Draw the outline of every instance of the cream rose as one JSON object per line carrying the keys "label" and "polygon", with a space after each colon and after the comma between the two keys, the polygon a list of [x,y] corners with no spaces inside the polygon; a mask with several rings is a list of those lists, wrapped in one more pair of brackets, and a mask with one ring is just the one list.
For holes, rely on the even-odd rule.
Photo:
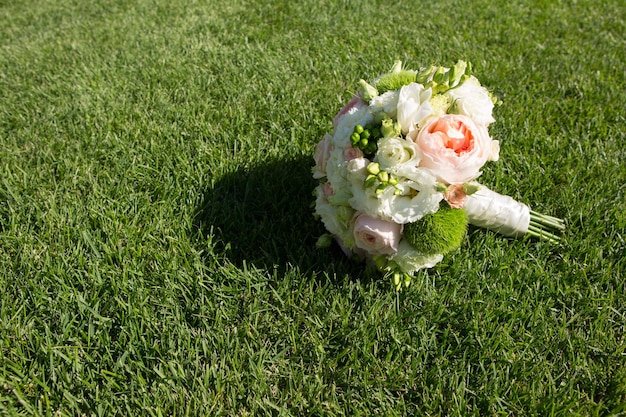
{"label": "cream rose", "polygon": [[419,153],[419,149],[414,142],[399,138],[385,138],[378,141],[378,150],[374,161],[378,162],[383,170],[392,170],[402,165],[407,164],[417,167],[420,161]]}
{"label": "cream rose", "polygon": [[488,92],[480,83],[476,77],[472,76],[460,86],[447,91],[446,95],[450,98],[453,103],[453,112],[457,114],[465,115],[470,117],[478,124],[488,125],[496,120],[492,116],[494,105],[493,101]]}
{"label": "cream rose", "polygon": [[462,184],[476,178],[481,174],[480,170],[486,161],[497,159],[498,142],[491,139],[488,133],[486,126],[477,124],[468,116],[448,114],[443,116],[431,119],[422,129],[410,132],[408,138],[417,144],[421,152],[421,167],[429,168],[436,176],[439,181],[448,184]]}
{"label": "cream rose", "polygon": [[354,228],[353,230],[356,247],[360,248],[372,255],[394,255],[398,250],[398,245],[401,237],[402,227],[401,225],[376,218],[363,213],[357,213],[355,216]]}

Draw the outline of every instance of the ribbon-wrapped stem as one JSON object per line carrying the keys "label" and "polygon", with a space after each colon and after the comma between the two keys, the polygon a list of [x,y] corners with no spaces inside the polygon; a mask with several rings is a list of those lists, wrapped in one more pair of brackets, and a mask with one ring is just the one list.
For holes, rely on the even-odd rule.
{"label": "ribbon-wrapped stem", "polygon": [[527,234],[536,237],[547,240],[553,243],[558,243],[560,239],[557,233],[565,229],[564,220],[530,210],[528,206],[515,200],[511,197],[499,194],[481,185],[479,190],[468,196],[464,208],[467,213],[469,223],[479,227],[485,228],[510,237],[520,237]]}

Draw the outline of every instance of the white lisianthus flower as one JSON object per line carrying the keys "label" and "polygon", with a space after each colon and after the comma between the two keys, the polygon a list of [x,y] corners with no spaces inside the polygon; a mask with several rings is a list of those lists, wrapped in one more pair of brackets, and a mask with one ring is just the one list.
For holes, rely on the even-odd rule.
{"label": "white lisianthus flower", "polygon": [[476,77],[472,76],[460,86],[447,91],[445,95],[449,97],[453,103],[452,109],[452,113],[464,115],[468,116],[473,119],[475,123],[487,126],[495,121],[492,115],[494,104],[492,99],[487,90],[482,86]]}
{"label": "white lisianthus flower", "polygon": [[332,184],[334,189],[341,189],[345,187],[349,187],[349,183],[346,176],[346,168],[348,163],[345,159],[344,154],[344,149],[338,147],[331,150],[330,154],[326,162],[326,173],[328,181]]}
{"label": "white lisianthus flower", "polygon": [[420,269],[431,268],[441,261],[443,258],[442,254],[426,255],[422,254],[414,250],[411,245],[404,240],[401,240],[398,246],[398,251],[389,258],[390,263],[398,266],[400,270],[408,274],[412,274]]}
{"label": "white lisianthus flower", "polygon": [[375,161],[379,163],[382,169],[394,173],[402,165],[407,164],[411,166],[417,167],[420,161],[420,156],[419,149],[415,143],[401,138],[384,138],[378,141],[378,150],[375,159]]}
{"label": "white lisianthus flower", "polygon": [[423,85],[416,83],[412,83],[402,87],[399,94],[397,108],[397,119],[403,133],[407,133],[415,127],[419,125],[427,118],[432,115],[433,111],[429,101],[430,101],[432,94],[431,88],[425,89]]}
{"label": "white lisianthus flower", "polygon": [[358,103],[349,108],[336,119],[333,137],[333,144],[335,147],[346,148],[351,146],[350,136],[352,135],[355,125],[360,125],[364,126],[373,121],[373,116],[368,105],[362,102]]}
{"label": "white lisianthus flower", "polygon": [[436,212],[439,207],[439,202],[443,199],[443,194],[436,189],[436,178],[428,169],[412,167],[405,164],[398,170],[399,182],[395,187],[388,187],[379,197],[381,202],[379,210],[382,216],[400,224],[405,224],[417,221],[427,214]]}
{"label": "white lisianthus flower", "polygon": [[331,195],[327,197],[329,203],[334,206],[350,206],[349,201],[352,196],[351,192],[349,188],[344,187],[338,189]]}
{"label": "white lisianthus flower", "polygon": [[349,161],[347,168],[347,177],[351,187],[352,197],[349,201],[351,205],[355,210],[360,211],[374,217],[379,216],[379,199],[375,192],[375,187],[364,188],[365,178],[368,176],[367,167],[370,162],[367,158],[357,158]]}
{"label": "white lisianthus flower", "polygon": [[398,101],[400,92],[397,90],[391,90],[393,91],[388,91],[372,99],[370,103],[370,108],[372,113],[375,114],[381,112],[381,111],[391,118],[396,118]]}
{"label": "white lisianthus flower", "polygon": [[351,221],[355,211],[352,208],[344,206],[333,206],[328,202],[326,193],[324,191],[324,186],[321,185],[316,188],[316,195],[315,214],[319,216],[326,229],[332,234],[337,236],[352,246],[354,246],[353,230],[352,229],[353,226]]}

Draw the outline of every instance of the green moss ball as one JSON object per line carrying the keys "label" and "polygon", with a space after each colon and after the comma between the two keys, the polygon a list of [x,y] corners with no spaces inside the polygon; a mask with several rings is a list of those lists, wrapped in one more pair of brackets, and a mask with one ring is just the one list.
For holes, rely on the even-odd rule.
{"label": "green moss ball", "polygon": [[412,71],[407,70],[403,70],[399,72],[389,73],[384,75],[377,81],[375,86],[379,93],[382,94],[387,91],[396,90],[400,89],[404,86],[416,81],[416,73]]}
{"label": "green moss ball", "polygon": [[408,243],[417,251],[423,254],[429,255],[436,254],[445,254],[459,247],[467,230],[468,224],[467,213],[462,209],[458,209],[447,207],[442,207],[436,212],[425,216],[418,221],[411,223],[405,225],[403,234]]}

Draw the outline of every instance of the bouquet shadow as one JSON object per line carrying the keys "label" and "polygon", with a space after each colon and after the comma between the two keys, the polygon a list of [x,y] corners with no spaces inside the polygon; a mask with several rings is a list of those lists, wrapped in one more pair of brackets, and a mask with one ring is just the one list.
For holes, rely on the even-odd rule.
{"label": "bouquet shadow", "polygon": [[284,270],[290,265],[301,270],[315,273],[344,274],[358,270],[350,262],[342,258],[340,253],[316,249],[317,238],[325,232],[322,224],[313,218],[312,193],[316,183],[311,174],[310,168],[313,162],[309,157],[301,156],[286,160],[282,159],[260,163],[250,167],[242,167],[219,178],[206,190],[195,218],[195,225],[206,239],[212,234],[215,254],[224,256],[236,266],[253,265],[258,268]]}

